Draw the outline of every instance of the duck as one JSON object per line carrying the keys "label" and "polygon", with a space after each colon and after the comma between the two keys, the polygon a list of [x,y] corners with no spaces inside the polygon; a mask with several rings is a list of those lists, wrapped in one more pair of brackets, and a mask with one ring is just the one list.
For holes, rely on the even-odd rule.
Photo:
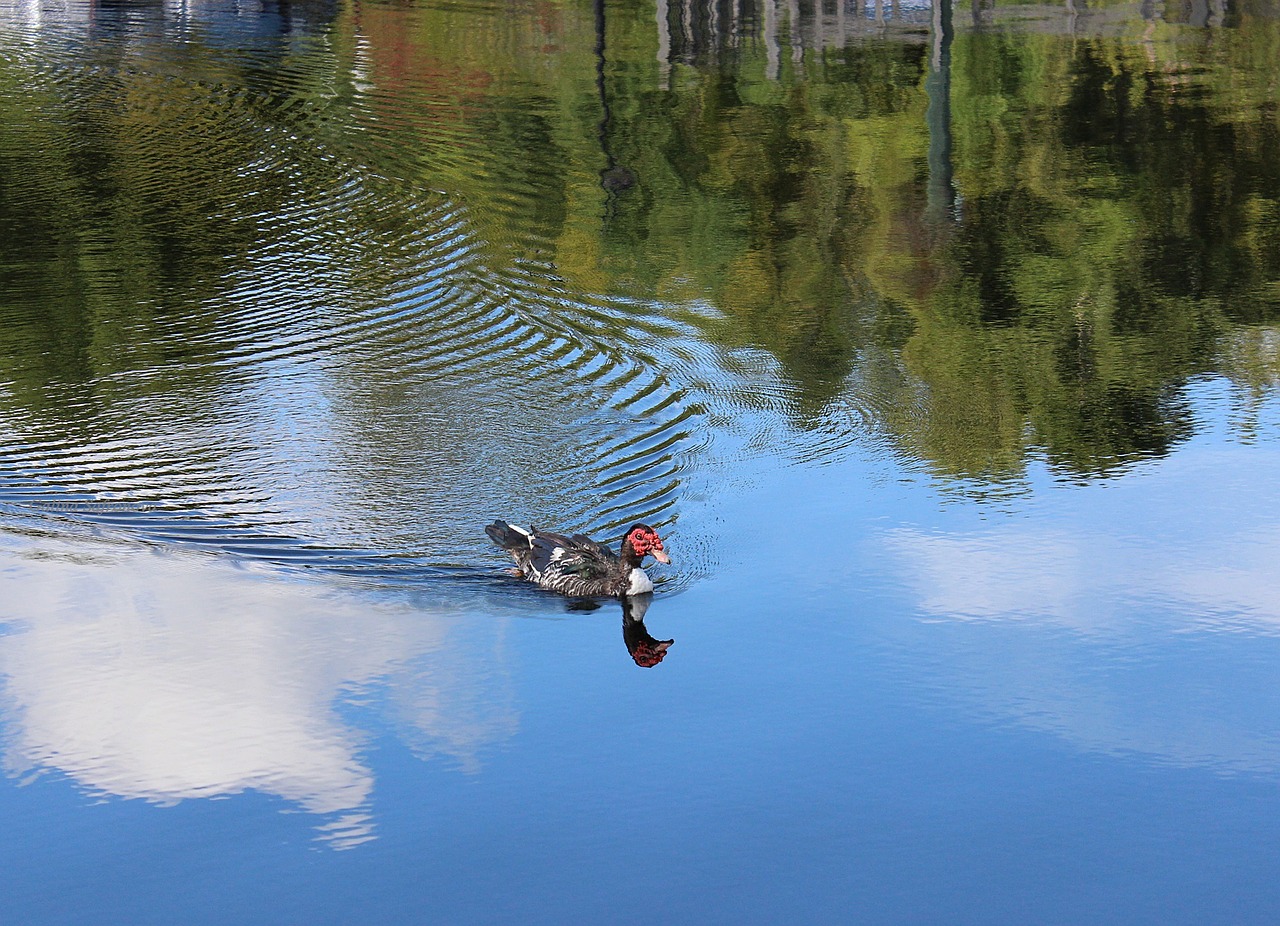
{"label": "duck", "polygon": [[645,556],[651,556],[658,562],[669,565],[671,561],[657,532],[647,524],[637,523],[628,529],[616,554],[604,545],[582,534],[567,536],[530,527],[526,529],[496,519],[485,531],[495,544],[512,555],[521,577],[542,588],[572,597],[614,597],[623,598],[650,593],[655,587],[642,566]]}

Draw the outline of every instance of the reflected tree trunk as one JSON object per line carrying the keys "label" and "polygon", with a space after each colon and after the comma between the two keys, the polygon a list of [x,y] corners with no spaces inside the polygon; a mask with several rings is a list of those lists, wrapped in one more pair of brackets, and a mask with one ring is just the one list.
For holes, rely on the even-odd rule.
{"label": "reflected tree trunk", "polygon": [[780,76],[780,54],[778,34],[777,11],[773,0],[764,0],[763,5],[764,20],[763,29],[763,39],[766,49],[766,75],[768,79],[777,80]]}
{"label": "reflected tree trunk", "polygon": [[605,220],[611,218],[615,212],[617,194],[633,186],[636,181],[635,175],[626,167],[617,163],[611,147],[610,134],[612,115],[606,87],[606,27],[605,0],[594,0],[596,39],[595,51],[596,65],[596,85],[600,102],[601,116],[598,126],[599,144],[607,164],[600,174],[602,187],[606,193]]}
{"label": "reflected tree trunk", "polygon": [[656,7],[656,20],[658,39],[658,50],[657,55],[659,66],[660,89],[670,89],[671,55],[671,38],[669,18],[670,12],[668,0],[657,0]]}
{"label": "reflected tree trunk", "polygon": [[951,0],[933,0],[932,10],[930,67],[926,83],[928,106],[926,117],[930,138],[928,155],[929,177],[927,195],[927,218],[930,224],[935,226],[955,218],[956,196],[953,179],[950,97],[950,58],[953,33]]}

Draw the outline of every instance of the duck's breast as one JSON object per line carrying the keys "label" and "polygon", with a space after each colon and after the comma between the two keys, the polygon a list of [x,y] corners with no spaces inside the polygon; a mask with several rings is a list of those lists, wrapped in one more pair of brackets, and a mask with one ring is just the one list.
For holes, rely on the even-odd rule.
{"label": "duck's breast", "polygon": [[648,593],[654,591],[654,586],[651,580],[647,574],[642,568],[634,567],[630,573],[627,595],[633,596]]}

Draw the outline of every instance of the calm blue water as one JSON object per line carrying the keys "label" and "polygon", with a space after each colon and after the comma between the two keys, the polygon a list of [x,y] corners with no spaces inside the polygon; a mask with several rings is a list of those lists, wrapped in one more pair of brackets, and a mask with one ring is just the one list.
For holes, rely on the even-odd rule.
{"label": "calm blue water", "polygon": [[749,488],[717,500],[717,516],[742,527],[720,573],[650,607],[647,626],[676,642],[663,664],[642,672],[626,657],[616,604],[582,615],[534,593],[500,609],[423,606],[412,590],[372,591],[227,563],[220,558],[86,541],[8,540],[4,638],[7,785],[0,792],[7,916],[25,922],[761,922],[788,916],[811,922],[1267,922],[1278,913],[1273,871],[1280,766],[1275,493],[1280,464],[1273,433],[1246,451],[1221,429],[1227,390],[1213,382],[1196,386],[1205,431],[1171,458],[1094,485],[1066,485],[1033,468],[1023,493],[988,506],[956,500],[884,459],[857,455],[833,467],[771,468]]}
{"label": "calm blue water", "polygon": [[[1272,7],[958,13],[953,46],[926,8],[743,6],[490,6],[9,5],[0,19],[0,313],[0,919],[18,924],[565,923],[1267,924],[1280,921],[1280,401],[1276,393],[1276,200]],[[659,665],[641,669],[629,654],[619,601],[589,610],[514,582],[481,530],[494,516],[614,537],[640,517],[659,525],[673,559],[642,616],[653,638],[676,641]],[[1171,165],[1203,160],[1200,187]],[[950,54],[945,117],[937,87]]]}

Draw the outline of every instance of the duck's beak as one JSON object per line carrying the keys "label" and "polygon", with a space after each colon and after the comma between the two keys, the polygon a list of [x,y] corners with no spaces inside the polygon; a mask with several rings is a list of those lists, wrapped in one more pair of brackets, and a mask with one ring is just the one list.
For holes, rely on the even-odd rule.
{"label": "duck's beak", "polygon": [[671,561],[670,557],[662,550],[651,550],[651,555],[660,563],[670,565]]}

